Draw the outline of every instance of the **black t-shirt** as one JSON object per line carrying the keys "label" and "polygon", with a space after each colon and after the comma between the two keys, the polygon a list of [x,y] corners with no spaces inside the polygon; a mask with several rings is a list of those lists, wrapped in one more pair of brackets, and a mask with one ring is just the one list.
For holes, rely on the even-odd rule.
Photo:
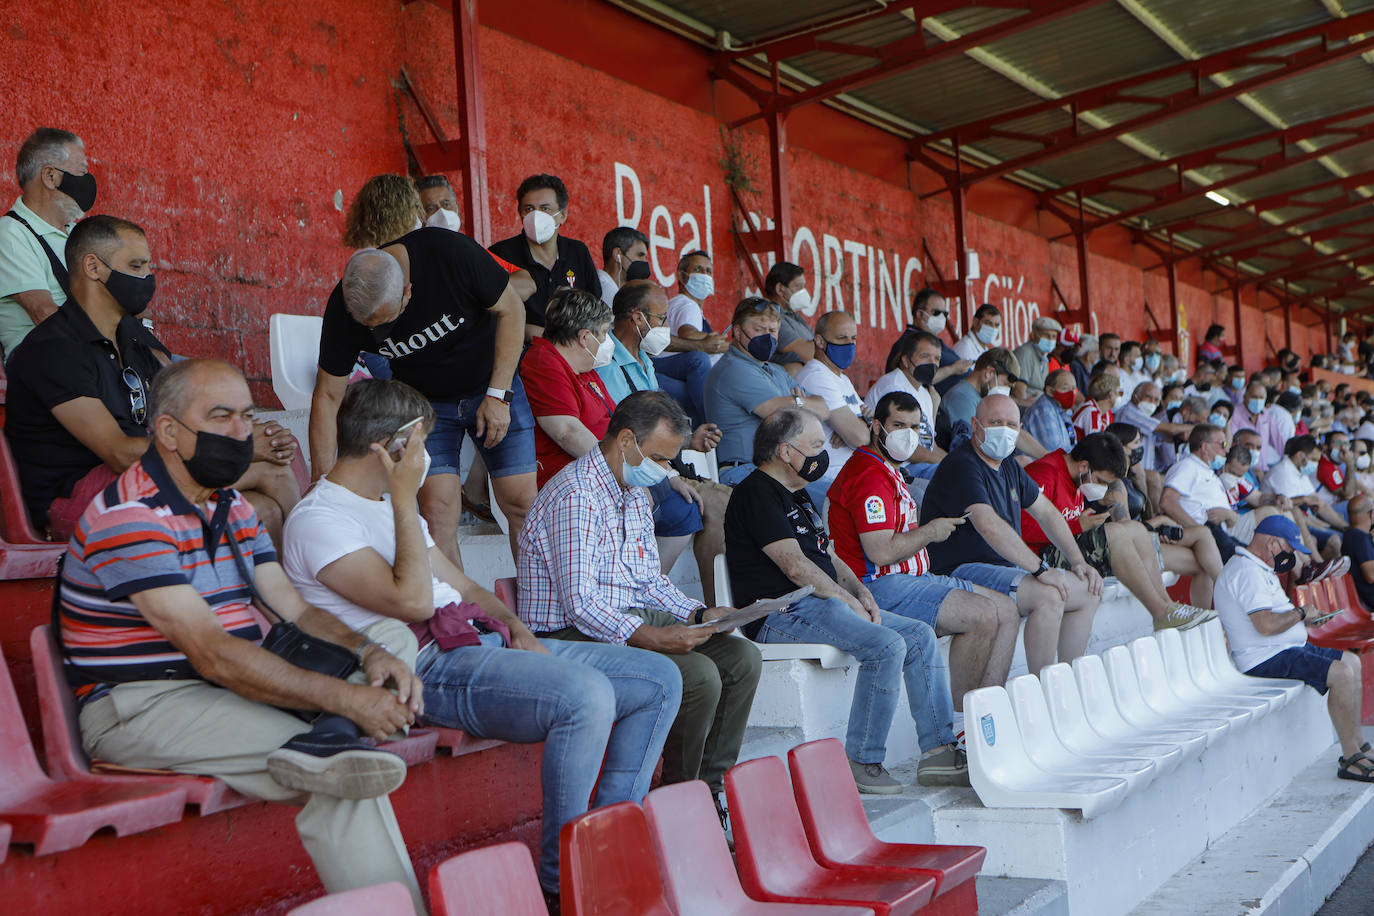
{"label": "black t-shirt", "polygon": [[[830,540],[819,515],[804,488],[794,493],[763,471],[756,469],[732,490],[724,520],[725,547],[732,594],[736,606],[743,607],[761,598],[775,598],[798,588],[763,550],[765,546],[790,537],[796,541],[806,557],[833,579],[836,572],[828,551]],[[754,637],[763,623],[758,621],[743,627],[747,636]]]}
{"label": "black t-shirt", "polygon": [[137,318],[123,317],[116,330],[116,342],[105,338],[74,299],[68,301],[27,335],[8,360],[5,429],[18,470],[25,503],[35,527],[44,526],[52,500],[70,495],[76,482],[102,463],[100,458],[77,439],[52,415],[53,408],[80,397],[99,398],[126,436],[147,436],[146,426],[133,420],[133,391],[123,378],[126,366],[142,381],[144,407],[152,380],[163,365],[154,352],[169,353],[164,346]]}
{"label": "black t-shirt", "polygon": [[1351,559],[1351,578],[1355,585],[1358,598],[1366,609],[1374,609],[1374,582],[1367,582],[1360,564],[1374,559],[1374,542],[1368,532],[1351,527],[1343,533],[1341,549],[1343,554]]}
{"label": "black t-shirt", "polygon": [[574,287],[600,296],[601,286],[595,263],[586,245],[580,241],[559,235],[557,239],[557,258],[551,271],[535,260],[526,237],[522,234],[501,241],[491,246],[492,253],[529,272],[536,286],[536,291],[525,303],[527,324],[544,327],[547,304],[553,292],[562,287]]}
{"label": "black t-shirt", "polygon": [[[1040,495],[1040,488],[1013,458],[1004,459],[998,468],[991,468],[983,461],[970,439],[940,462],[930,481],[921,506],[921,522],[925,523],[934,518],[963,516],[970,506],[981,503],[989,505],[1019,536],[1021,529],[1021,511],[1031,505]],[[1009,565],[983,538],[970,521],[957,527],[949,539],[927,546],[932,572],[944,574],[963,563],[985,563]]]}
{"label": "black t-shirt", "polygon": [[494,359],[496,322],[490,312],[509,283],[507,272],[481,246],[467,236],[444,228],[426,227],[410,232],[397,241],[409,252],[411,299],[385,338],[377,341],[371,329],[355,321],[345,307],[340,284],[333,289],[324,314],[319,359],[319,368],[332,375],[347,378],[360,351],[377,352],[389,360],[394,378],[412,386],[433,401],[452,401],[484,391],[488,387]]}

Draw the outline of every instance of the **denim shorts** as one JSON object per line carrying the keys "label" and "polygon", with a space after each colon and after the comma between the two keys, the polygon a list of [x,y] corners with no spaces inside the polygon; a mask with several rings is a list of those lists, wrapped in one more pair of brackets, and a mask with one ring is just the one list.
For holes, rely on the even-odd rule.
{"label": "denim shorts", "polygon": [[674,537],[697,534],[704,526],[700,510],[695,503],[672,489],[667,480],[648,489],[653,500],[653,514],[656,537]]}
{"label": "denim shorts", "polygon": [[898,573],[892,573],[864,583],[882,610],[920,620],[934,628],[936,624],[939,610],[946,597],[953,591],[974,591],[973,584],[967,580],[928,573],[920,576]]}
{"label": "denim shorts", "polygon": [[428,476],[459,473],[462,442],[465,434],[470,436],[484,459],[490,476],[494,478],[535,472],[534,419],[518,374],[513,381],[514,399],[510,405],[510,424],[502,441],[493,448],[487,448],[476,432],[477,411],[486,396],[485,392],[452,402],[431,402],[436,415],[434,428],[426,439],[426,450],[433,461]]}
{"label": "denim shorts", "polygon": [[964,580],[1007,595],[1015,595],[1020,581],[1029,574],[1018,567],[985,563],[966,563],[952,569],[949,574],[953,578]]}
{"label": "denim shorts", "polygon": [[1331,663],[1340,659],[1342,655],[1341,650],[1321,647],[1309,644],[1286,649],[1246,671],[1247,675],[1259,677],[1296,679],[1305,682],[1323,696],[1327,693],[1327,677]]}

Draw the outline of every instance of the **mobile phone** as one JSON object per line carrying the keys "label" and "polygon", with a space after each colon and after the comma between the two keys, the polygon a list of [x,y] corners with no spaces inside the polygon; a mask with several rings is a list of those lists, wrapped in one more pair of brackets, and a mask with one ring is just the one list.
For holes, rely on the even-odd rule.
{"label": "mobile phone", "polygon": [[393,461],[398,460],[406,448],[411,434],[416,427],[423,421],[423,417],[417,417],[399,427],[386,443],[385,449]]}
{"label": "mobile phone", "polygon": [[1308,626],[1318,626],[1337,616],[1343,612],[1340,609],[1317,617],[1309,618],[1304,622]]}
{"label": "mobile phone", "polygon": [[1095,514],[1110,512],[1113,508],[1113,504],[1098,500],[1094,500],[1085,502],[1085,507]]}

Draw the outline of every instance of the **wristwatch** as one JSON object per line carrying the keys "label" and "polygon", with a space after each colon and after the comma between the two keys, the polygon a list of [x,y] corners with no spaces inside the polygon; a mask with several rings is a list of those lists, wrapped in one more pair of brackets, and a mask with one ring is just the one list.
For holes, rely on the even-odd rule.
{"label": "wristwatch", "polygon": [[690,617],[691,623],[695,625],[703,623],[704,612],[708,609],[704,606],[697,608]]}
{"label": "wristwatch", "polygon": [[1042,558],[1041,559],[1039,568],[1030,574],[1033,577],[1037,578],[1042,574],[1052,568],[1049,563]]}
{"label": "wristwatch", "polygon": [[499,400],[507,404],[512,403],[514,398],[514,390],[502,389],[490,387],[486,391],[486,396]]}
{"label": "wristwatch", "polygon": [[800,407],[804,406],[804,402],[803,398],[799,395],[794,395],[794,401],[796,406]]}
{"label": "wristwatch", "polygon": [[1299,606],[1295,608],[1298,612],[1300,616],[1300,622],[1305,622],[1307,615],[1305,610],[1305,606]]}

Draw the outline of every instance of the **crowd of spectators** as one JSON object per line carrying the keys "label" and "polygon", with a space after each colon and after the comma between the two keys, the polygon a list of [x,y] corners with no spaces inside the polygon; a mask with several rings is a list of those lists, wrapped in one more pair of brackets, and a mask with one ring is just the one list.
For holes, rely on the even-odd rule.
{"label": "crowd of spectators", "polygon": [[[665,783],[704,779],[721,809],[722,776],[738,757],[762,667],[757,643],[827,643],[859,661],[844,745],[861,792],[900,793],[885,748],[903,684],[920,745],[919,785],[969,785],[962,711],[965,692],[1006,682],[1021,622],[1030,672],[1084,653],[1108,576],[1135,595],[1157,629],[1193,627],[1220,614],[1240,668],[1332,690],[1343,777],[1374,781],[1374,761],[1357,742],[1359,659],[1313,648],[1276,575],[1305,583],[1353,569],[1361,600],[1374,599],[1374,395],[1304,374],[1293,352],[1253,374],[1226,357],[1225,328],[1209,328],[1191,374],[1155,341],[1083,334],[1040,316],[1015,352],[1004,346],[1002,312],[984,303],[964,335],[950,334],[948,301],[922,289],[878,379],[854,377],[860,329],[847,312],[816,312],[804,269],[781,261],[716,331],[704,315],[715,292],[711,257],[701,250],[681,255],[674,296],[650,279],[644,234],[619,226],[603,237],[599,270],[587,245],[562,233],[572,198],[557,176],[531,175],[514,193],[523,231],[485,250],[463,232],[448,180],[377,175],[352,200],[343,239],[353,250],[325,306],[308,440],[312,487],[302,496],[290,469],[298,446],[277,423],[258,421],[241,371],[223,361],[179,358],[157,340],[144,316],[155,307],[154,240],[130,221],[90,212],[97,196],[79,137],[45,127],[24,142],[16,169],[22,195],[0,225],[0,337],[9,378],[5,430],[34,526],[70,544],[60,587],[60,631],[87,751],[113,763],[216,775],[253,797],[304,803],[297,828],[329,890],[400,879],[421,899],[387,796],[404,778],[404,763],[373,743],[425,721],[511,742],[544,742],[541,884],[557,908],[559,827],[588,806],[642,799],[661,755]],[[464,503],[480,514],[489,491],[505,517],[518,575],[518,607],[509,607],[465,574],[456,536]],[[331,675],[302,667],[262,632],[249,607],[342,648],[354,663]],[[734,606],[808,592],[742,627],[744,639],[717,631],[715,558],[723,552]],[[1371,374],[1374,332],[1313,366]],[[691,545],[706,600],[683,594],[668,573]],[[680,452],[715,452],[719,482],[698,477]],[[1171,597],[1165,577],[1188,576],[1188,602]],[[478,454],[460,481],[465,440]]]}

